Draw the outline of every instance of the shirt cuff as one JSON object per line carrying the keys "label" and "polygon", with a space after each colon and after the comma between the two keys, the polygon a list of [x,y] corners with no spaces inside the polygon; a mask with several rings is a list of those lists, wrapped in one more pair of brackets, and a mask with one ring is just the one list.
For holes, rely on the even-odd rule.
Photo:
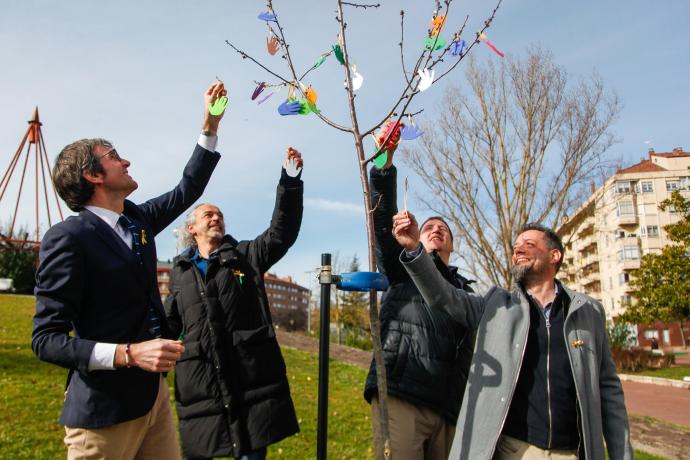
{"label": "shirt cuff", "polygon": [[213,135],[209,136],[202,133],[199,137],[198,141],[198,145],[207,150],[211,152],[215,152],[217,147],[218,137],[217,135]]}
{"label": "shirt cuff", "polygon": [[408,249],[403,249],[403,251],[401,255],[401,259],[405,261],[411,261],[418,257],[422,252],[423,248],[423,247],[420,242],[417,248],[411,251],[406,250]]}
{"label": "shirt cuff", "polygon": [[96,343],[91,353],[89,360],[88,369],[89,371],[98,370],[115,370],[114,361],[117,344],[103,343]]}

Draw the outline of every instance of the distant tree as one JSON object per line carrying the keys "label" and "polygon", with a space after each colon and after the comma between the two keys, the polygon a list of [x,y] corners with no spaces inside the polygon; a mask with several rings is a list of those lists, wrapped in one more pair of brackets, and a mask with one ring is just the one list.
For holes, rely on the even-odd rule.
{"label": "distant tree", "polygon": [[[636,301],[626,309],[622,319],[637,323],[650,323],[656,320],[667,322],[681,322],[690,316],[690,203],[676,190],[670,198],[663,201],[659,207],[662,211],[674,211],[680,215],[680,221],[664,226],[667,236],[674,244],[664,247],[660,254],[647,254],[642,257],[640,268],[635,272],[630,284],[633,289],[632,295]],[[683,346],[685,346],[685,337],[683,337]],[[683,336],[682,324],[680,330]]]}
{"label": "distant tree", "polygon": [[271,313],[273,318],[274,323],[280,326],[280,328],[289,331],[302,331],[307,329],[307,312],[299,308],[274,308]]}
{"label": "distant tree", "polygon": [[[341,320],[344,327],[350,335],[361,336],[369,336],[369,323],[368,308],[369,302],[367,293],[355,291],[344,291],[341,296]],[[357,255],[354,255],[349,267],[349,272],[356,272],[360,270],[359,261]]]}
{"label": "distant tree", "polygon": [[524,57],[508,57],[496,66],[491,60],[484,63],[470,60],[462,85],[449,89],[441,107],[441,114],[426,130],[418,148],[403,148],[404,159],[423,180],[430,192],[423,195],[422,203],[452,223],[459,256],[468,270],[488,284],[510,287],[513,281],[509,263],[513,242],[519,228],[531,220],[554,228],[563,217],[581,202],[583,188],[588,187],[603,162],[602,155],[615,141],[609,129],[621,110],[616,95],[608,92],[596,76],[576,84],[569,84],[566,70],[555,61],[551,53],[539,48],[530,48]]}
{"label": "distant tree", "polygon": [[[27,294],[31,294],[35,285],[35,278],[37,258],[37,252],[30,244],[9,241],[3,230],[0,230],[0,278],[9,278],[13,280],[14,287],[17,293]],[[17,234],[22,235],[16,239],[24,239],[28,238],[28,234],[25,229],[21,229]]]}

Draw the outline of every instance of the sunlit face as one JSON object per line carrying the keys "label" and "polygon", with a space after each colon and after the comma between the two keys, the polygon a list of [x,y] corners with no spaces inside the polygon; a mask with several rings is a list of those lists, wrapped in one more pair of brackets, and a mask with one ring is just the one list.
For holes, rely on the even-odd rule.
{"label": "sunlit face", "polygon": [[103,169],[103,173],[97,173],[95,177],[102,187],[109,192],[120,192],[123,196],[127,196],[132,192],[138,188],[138,184],[128,173],[128,168],[131,164],[128,160],[121,158],[118,153],[114,148],[103,145],[98,145],[94,147],[94,154],[98,159]]}
{"label": "sunlit face", "polygon": [[512,270],[516,281],[520,282],[537,277],[546,276],[555,276],[558,264],[562,255],[560,250],[549,248],[547,239],[545,234],[538,230],[529,230],[519,234],[513,246],[512,262],[513,266]]}
{"label": "sunlit face", "polygon": [[195,211],[195,222],[187,227],[188,231],[192,234],[197,242],[201,240],[208,241],[221,240],[225,234],[225,227],[223,214],[215,205],[205,204],[198,207]]}
{"label": "sunlit face", "polygon": [[420,231],[420,240],[426,251],[431,252],[435,250],[442,253],[450,254],[453,249],[451,234],[446,224],[442,220],[431,219],[424,224]]}

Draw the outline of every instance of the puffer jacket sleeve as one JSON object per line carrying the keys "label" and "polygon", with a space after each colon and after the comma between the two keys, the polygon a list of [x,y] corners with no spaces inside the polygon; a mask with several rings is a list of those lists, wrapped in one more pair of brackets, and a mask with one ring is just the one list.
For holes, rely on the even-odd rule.
{"label": "puffer jacket sleeve", "polygon": [[392,234],[392,218],[398,212],[397,203],[397,170],[394,165],[387,169],[371,168],[370,173],[371,208],[373,212],[376,260],[379,271],[386,275],[391,284],[405,280],[409,277],[400,262],[398,257],[402,249],[395,239]]}
{"label": "puffer jacket sleeve", "polygon": [[601,321],[599,325],[599,333],[602,337],[600,348],[600,363],[599,378],[603,432],[609,457],[612,460],[632,460],[634,455],[630,440],[630,431],[627,411],[624,402],[624,396],[622,386],[616,371],[609,346],[609,342],[605,327],[606,322],[603,309],[599,306],[598,310],[601,315]]}
{"label": "puffer jacket sleeve", "polygon": [[284,256],[297,239],[301,225],[303,210],[303,182],[299,177],[289,177],[283,168],[281,178],[277,188],[275,205],[271,221],[268,229],[251,241],[247,249],[250,257],[256,262],[260,272],[264,273]]}

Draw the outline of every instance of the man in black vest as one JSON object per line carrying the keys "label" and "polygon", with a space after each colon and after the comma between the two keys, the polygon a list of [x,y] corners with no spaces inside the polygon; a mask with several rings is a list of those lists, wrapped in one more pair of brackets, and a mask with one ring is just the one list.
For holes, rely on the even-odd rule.
{"label": "man in black vest", "polygon": [[184,351],[183,344],[172,335],[165,318],[156,278],[156,254],[154,238],[200,197],[220,157],[215,151],[217,131],[222,115],[209,114],[209,107],[226,94],[223,84],[218,81],[205,92],[205,116],[199,141],[178,185],[171,191],[137,206],[125,198],[139,186],[127,172],[130,162],[120,156],[111,143],[102,139],[84,139],[65,146],[56,160],[52,178],[59,195],[77,215],[53,226],[42,239],[36,287],[36,312],[33,323],[32,349],[40,359],[69,369],[65,400],[59,422],[65,426],[69,459],[174,459],[180,456],[164,373],[171,371]]}

